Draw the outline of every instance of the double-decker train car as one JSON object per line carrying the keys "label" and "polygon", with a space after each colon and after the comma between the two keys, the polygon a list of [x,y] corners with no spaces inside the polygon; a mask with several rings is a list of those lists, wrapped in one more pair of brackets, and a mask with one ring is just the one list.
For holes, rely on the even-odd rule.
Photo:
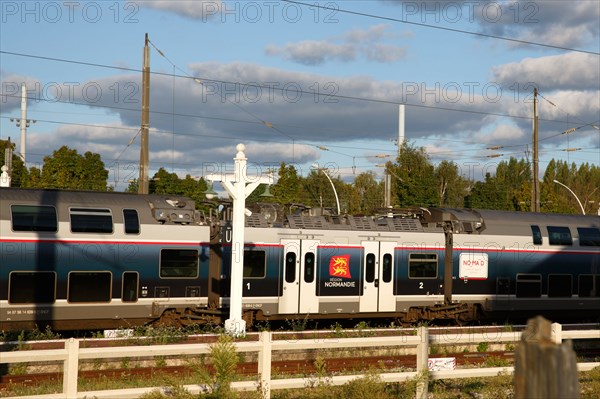
{"label": "double-decker train car", "polygon": [[210,227],[200,222],[193,201],[177,196],[139,195],[118,193],[1,188],[0,196],[0,329],[30,328],[35,325],[49,325],[57,329],[84,329],[122,327],[145,323],[160,317],[165,310],[190,306],[206,306],[208,285],[208,259]]}
{"label": "double-decker train car", "polygon": [[[554,319],[565,315],[596,320],[600,314],[600,217],[480,210],[425,208],[376,217],[310,215],[303,211],[275,218],[271,206],[246,217],[243,272],[243,317],[249,325],[258,320],[315,319],[390,319],[405,323],[438,319],[460,322],[479,321],[485,318],[545,314]],[[218,219],[198,213],[192,200],[175,196],[1,188],[0,193],[0,329],[11,330],[48,324],[57,329],[112,328],[162,321],[185,323],[223,321],[229,314],[231,256],[240,256],[231,240],[231,222],[224,211]]]}
{"label": "double-decker train car", "polygon": [[[246,254],[252,251],[251,262],[245,262],[244,306],[258,318],[265,317],[356,318],[390,317],[408,323],[434,319],[447,319],[461,322],[493,317],[547,315],[553,318],[569,316],[592,319],[600,318],[600,216],[562,215],[483,210],[439,209],[418,209],[409,215],[376,218],[344,216],[328,218],[297,215],[288,216],[280,227],[246,224]],[[280,279],[279,288],[275,289],[276,277]]]}

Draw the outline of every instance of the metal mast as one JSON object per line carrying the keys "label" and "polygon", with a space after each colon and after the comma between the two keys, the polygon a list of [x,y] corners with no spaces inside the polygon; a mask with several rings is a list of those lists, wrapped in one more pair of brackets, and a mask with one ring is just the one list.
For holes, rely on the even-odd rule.
{"label": "metal mast", "polygon": [[149,131],[149,99],[150,77],[150,54],[148,34],[146,32],[145,37],[145,46],[143,50],[142,90],[142,102],[141,125],[141,138],[140,161],[140,166],[138,184],[138,194],[149,194],[149,145],[148,141]]}
{"label": "metal mast", "polygon": [[532,134],[533,162],[532,185],[531,212],[540,212],[540,204],[539,181],[539,156],[538,147],[539,143],[538,128],[538,98],[537,100],[538,93],[537,88],[534,88],[533,118]]}

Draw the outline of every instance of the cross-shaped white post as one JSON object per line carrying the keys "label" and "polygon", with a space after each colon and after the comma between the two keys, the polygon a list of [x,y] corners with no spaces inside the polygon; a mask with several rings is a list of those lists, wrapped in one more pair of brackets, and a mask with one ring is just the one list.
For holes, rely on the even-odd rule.
{"label": "cross-shaped white post", "polygon": [[232,250],[230,280],[230,316],[225,322],[225,331],[232,336],[243,336],[246,332],[246,322],[242,318],[243,265],[244,261],[244,238],[245,216],[252,213],[245,206],[246,198],[261,184],[273,184],[273,176],[271,175],[253,177],[249,179],[247,175],[247,159],[244,152],[245,147],[242,143],[236,146],[237,153],[234,159],[234,174],[222,175],[207,175],[205,180],[221,182],[227,191],[233,202],[232,229]]}

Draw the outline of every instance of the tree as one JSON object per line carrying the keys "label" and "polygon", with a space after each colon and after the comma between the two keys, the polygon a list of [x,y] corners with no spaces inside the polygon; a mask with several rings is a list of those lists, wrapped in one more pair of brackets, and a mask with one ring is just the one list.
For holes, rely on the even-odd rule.
{"label": "tree", "polygon": [[434,172],[437,190],[438,205],[442,207],[464,207],[464,201],[467,191],[468,181],[459,175],[459,167],[453,162],[445,160],[436,165]]}
{"label": "tree", "polygon": [[507,161],[502,161],[497,165],[495,177],[488,172],[486,175],[484,182],[476,182],[467,201],[467,206],[475,208],[488,209],[511,210],[527,210],[530,208],[531,188],[531,174],[529,164],[524,160],[518,160],[512,157]]}
{"label": "tree", "polygon": [[434,167],[431,163],[423,147],[417,148],[404,143],[401,148],[396,164],[388,162],[387,167],[387,171],[392,175],[392,194],[396,201],[396,205],[403,207],[418,206],[430,206],[439,203],[435,181]]}
{"label": "tree", "polygon": [[102,191],[107,191],[107,186],[108,172],[105,168],[99,154],[87,152],[82,157],[77,151],[66,146],[62,146],[59,150],[54,151],[53,155],[44,157],[44,164],[42,170],[40,183],[42,188],[75,189],[80,189]]}
{"label": "tree", "polygon": [[349,206],[348,212],[352,214],[374,215],[379,209],[384,207],[384,191],[383,184],[376,181],[375,176],[373,172],[365,172],[358,175],[348,190]]}
{"label": "tree", "polygon": [[[578,167],[573,163],[570,165],[564,161],[551,159],[546,169],[541,187],[541,193],[542,211],[546,212],[580,214],[581,208],[575,196],[580,200],[585,212],[593,214],[597,213],[598,207],[598,199],[600,199],[600,168],[586,163],[582,164]],[[554,179],[570,188],[574,193],[569,192],[566,188],[554,182]]]}
{"label": "tree", "polygon": [[282,162],[278,171],[278,180],[276,184],[274,184],[270,191],[274,196],[274,201],[284,204],[300,203],[300,195],[302,184],[302,178],[298,174],[296,168],[292,165],[286,165],[285,162]]}

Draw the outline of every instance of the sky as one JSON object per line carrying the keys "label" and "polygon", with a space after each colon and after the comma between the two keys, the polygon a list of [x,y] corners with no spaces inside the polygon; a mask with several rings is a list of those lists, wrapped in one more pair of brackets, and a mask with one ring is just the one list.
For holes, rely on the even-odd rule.
{"label": "sky", "polygon": [[295,166],[305,176],[315,164],[350,183],[357,174],[370,171],[382,177],[382,164],[398,155],[399,105],[405,106],[405,139],[409,145],[425,148],[434,164],[446,160],[455,162],[464,177],[481,181],[501,161],[511,158],[531,160],[532,140],[533,90],[538,89],[540,173],[551,159],[600,165],[600,2],[596,0],[496,1],[395,1],[391,0],[297,1],[117,1],[0,1],[0,138],[14,141],[20,153],[20,131],[13,120],[21,117],[21,83],[27,86],[27,118],[35,121],[27,130],[26,160],[28,166],[43,165],[43,158],[64,145],[83,152],[99,153],[110,173],[108,183],[120,192],[139,174],[142,58],[146,32],[150,42],[150,176],[161,167],[182,177],[232,172],[237,143],[245,144],[250,174],[264,173],[284,162]]}

